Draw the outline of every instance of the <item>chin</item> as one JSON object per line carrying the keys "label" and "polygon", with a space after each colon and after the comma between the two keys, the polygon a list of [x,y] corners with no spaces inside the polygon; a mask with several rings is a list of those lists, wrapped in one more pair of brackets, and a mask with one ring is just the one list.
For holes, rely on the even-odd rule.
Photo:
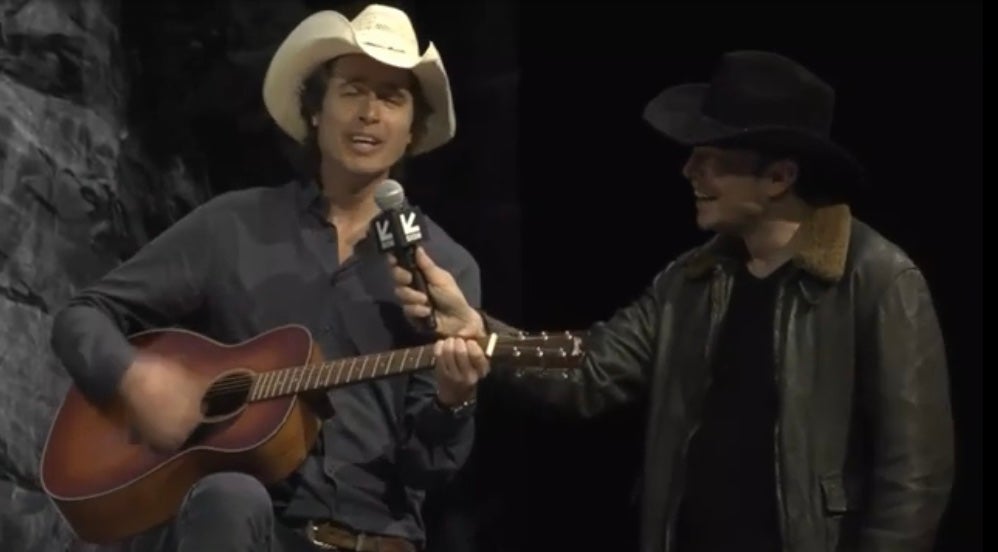
{"label": "chin", "polygon": [[382,160],[364,158],[347,159],[343,164],[344,168],[349,172],[356,175],[373,176],[387,172],[391,168],[391,164],[387,163]]}
{"label": "chin", "polygon": [[718,225],[718,221],[712,217],[697,216],[696,220],[696,224],[701,230],[706,231],[712,231],[716,230]]}

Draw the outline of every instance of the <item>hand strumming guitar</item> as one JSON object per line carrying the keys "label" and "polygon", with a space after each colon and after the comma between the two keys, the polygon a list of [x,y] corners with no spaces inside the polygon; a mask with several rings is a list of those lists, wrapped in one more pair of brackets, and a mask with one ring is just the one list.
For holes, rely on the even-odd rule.
{"label": "hand strumming guitar", "polygon": [[129,419],[143,441],[156,450],[166,452],[178,450],[202,419],[201,398],[204,390],[202,384],[181,365],[172,359],[140,353],[125,372],[119,390],[128,411]]}
{"label": "hand strumming guitar", "polygon": [[[473,397],[478,381],[486,376],[489,370],[489,363],[482,349],[475,338],[485,337],[484,323],[479,313],[470,306],[452,275],[435,264],[421,246],[416,253],[415,260],[425,279],[428,291],[432,296],[436,308],[434,313],[438,335],[444,338],[436,343],[434,351],[437,359],[435,368],[438,385],[438,399],[446,405],[457,405]],[[389,254],[389,260],[396,286],[395,291],[405,313],[411,319],[424,318],[433,313],[427,295],[411,287],[413,276],[409,271],[399,266],[395,257]]]}

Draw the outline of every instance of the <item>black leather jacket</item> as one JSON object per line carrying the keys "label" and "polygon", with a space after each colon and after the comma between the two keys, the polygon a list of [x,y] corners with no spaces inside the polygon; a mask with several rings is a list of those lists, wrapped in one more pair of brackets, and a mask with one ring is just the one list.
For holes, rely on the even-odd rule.
{"label": "black leather jacket", "polygon": [[[954,442],[945,351],[931,297],[922,274],[901,249],[852,216],[848,208],[840,205],[818,209],[796,234],[794,266],[780,286],[776,306],[775,348],[780,409],[773,433],[778,504],[784,550],[808,552],[840,550],[931,550],[938,525],[947,504],[953,478]],[[670,551],[674,516],[682,493],[687,445],[697,426],[702,398],[710,383],[710,362],[731,289],[735,261],[728,240],[719,237],[683,255],[659,273],[641,297],[589,331],[583,365],[568,380],[529,376],[509,378],[518,390],[587,418],[632,401],[642,401],[648,407],[641,506],[641,552]],[[512,329],[486,316],[488,329],[501,332]],[[515,371],[495,370],[493,378]]]}

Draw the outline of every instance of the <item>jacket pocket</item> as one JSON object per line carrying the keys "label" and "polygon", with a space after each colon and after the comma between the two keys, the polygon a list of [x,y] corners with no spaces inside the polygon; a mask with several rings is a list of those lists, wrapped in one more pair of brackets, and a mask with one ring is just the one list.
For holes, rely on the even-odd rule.
{"label": "jacket pocket", "polygon": [[859,491],[854,487],[850,487],[844,476],[839,473],[831,473],[820,478],[820,483],[824,513],[824,525],[826,545],[826,550],[856,550],[859,536],[860,508],[859,497],[857,493],[850,491]]}
{"label": "jacket pocket", "polygon": [[844,514],[851,510],[849,497],[846,492],[843,475],[839,473],[833,473],[821,477],[820,482],[823,503],[826,515],[839,515]]}

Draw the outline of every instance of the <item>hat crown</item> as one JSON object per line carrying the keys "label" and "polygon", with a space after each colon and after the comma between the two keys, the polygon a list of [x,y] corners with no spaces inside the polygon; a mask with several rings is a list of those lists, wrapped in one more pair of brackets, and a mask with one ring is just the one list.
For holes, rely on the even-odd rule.
{"label": "hat crown", "polygon": [[368,46],[390,50],[397,54],[418,56],[418,40],[413,26],[407,14],[398,8],[376,4],[371,4],[362,11],[350,22],[356,34],[358,41]]}
{"label": "hat crown", "polygon": [[779,126],[796,128],[822,135],[828,135],[832,123],[835,99],[834,91],[827,83],[793,60],[774,53],[754,51],[739,51],[724,55],[714,73],[702,107],[703,114],[727,125],[745,128],[755,128]]}

